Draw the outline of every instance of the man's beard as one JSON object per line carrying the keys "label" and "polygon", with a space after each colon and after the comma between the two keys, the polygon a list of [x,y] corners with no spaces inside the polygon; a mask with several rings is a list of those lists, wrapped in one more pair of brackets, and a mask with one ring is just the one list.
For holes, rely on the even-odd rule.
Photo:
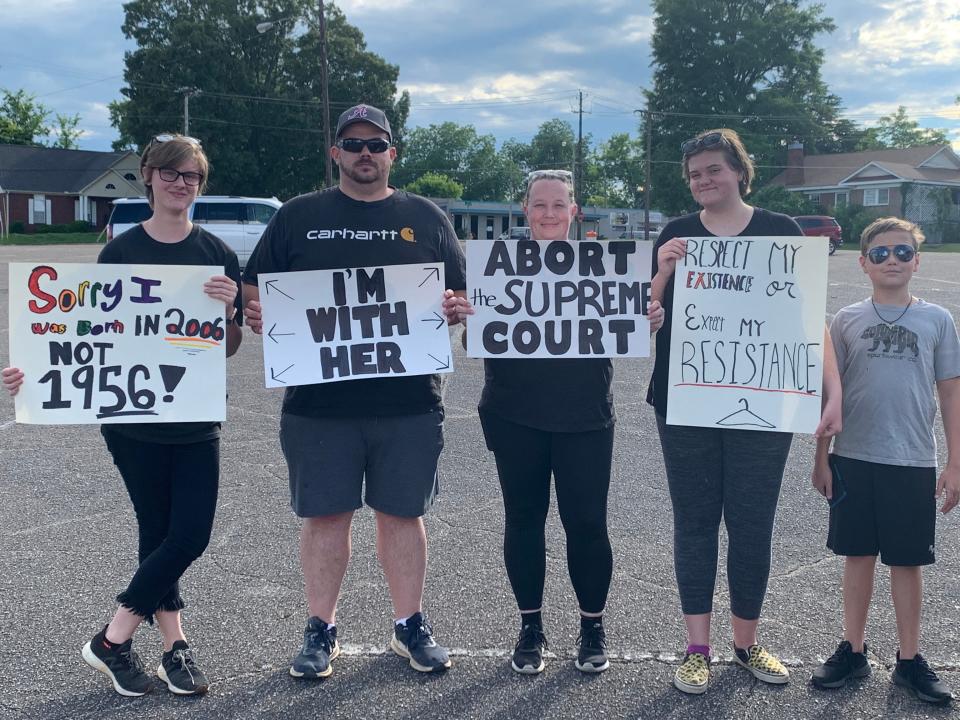
{"label": "man's beard", "polygon": [[[347,167],[341,164],[340,168],[341,172],[353,181],[359,184],[372,184],[380,181],[382,177],[381,168],[373,163],[357,166]],[[372,168],[373,173],[367,171]]]}

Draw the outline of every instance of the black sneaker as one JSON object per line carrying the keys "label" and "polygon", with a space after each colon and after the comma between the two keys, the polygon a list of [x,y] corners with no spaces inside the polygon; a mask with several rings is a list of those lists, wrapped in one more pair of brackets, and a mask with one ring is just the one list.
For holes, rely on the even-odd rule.
{"label": "black sneaker", "polygon": [[340,655],[340,647],[336,637],[337,633],[335,626],[328,628],[326,622],[315,616],[309,618],[304,633],[304,639],[301,651],[294,659],[289,671],[290,675],[294,677],[311,679],[328,677],[332,672],[332,661]]}
{"label": "black sneaker", "polygon": [[575,665],[580,671],[590,673],[599,673],[609,668],[609,661],[606,653],[604,628],[601,622],[593,622],[586,628],[582,628],[578,639],[579,651]]}
{"label": "black sneaker", "polygon": [[207,692],[209,683],[205,675],[196,663],[191,650],[186,642],[178,639],[173,645],[171,650],[162,654],[161,663],[157,669],[157,676],[166,683],[169,690],[175,694],[182,695],[203,694]]}
{"label": "black sneaker", "polygon": [[536,623],[522,625],[517,643],[511,661],[511,666],[514,671],[524,674],[537,674],[544,670],[543,654],[547,647],[547,641],[541,625]]}
{"label": "black sneaker", "polygon": [[407,619],[405,626],[395,625],[395,632],[389,646],[396,654],[409,659],[410,666],[421,672],[443,671],[451,666],[447,649],[436,644],[432,636],[432,629],[421,612],[419,612]]}
{"label": "black sneaker", "polygon": [[929,666],[927,662],[919,653],[911,660],[901,660],[898,652],[896,666],[892,676],[894,683],[910,690],[922,701],[942,705],[949,703],[954,698],[953,694],[946,685]]}
{"label": "black sneaker", "polygon": [[139,697],[151,691],[153,682],[145,672],[143,663],[137,653],[132,650],[132,638],[121,645],[109,645],[106,641],[106,627],[101,631],[82,648],[82,657],[90,666],[106,675],[110,678],[117,693],[129,697]]}
{"label": "black sneaker", "polygon": [[850,641],[844,640],[838,646],[834,653],[812,673],[811,683],[818,688],[837,688],[843,686],[849,678],[865,678],[871,674],[871,669],[866,657],[867,647],[865,642],[863,652],[853,652]]}

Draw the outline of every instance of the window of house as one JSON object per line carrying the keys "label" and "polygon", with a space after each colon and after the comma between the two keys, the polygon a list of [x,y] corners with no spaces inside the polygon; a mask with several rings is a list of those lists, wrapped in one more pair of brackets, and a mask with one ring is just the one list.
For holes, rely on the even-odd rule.
{"label": "window of house", "polygon": [[106,183],[105,189],[110,190],[116,190],[116,186],[112,183],[108,183],[107,185]]}
{"label": "window of house", "polygon": [[46,224],[49,220],[47,216],[47,202],[44,195],[34,195],[29,204],[29,224]]}
{"label": "window of house", "polygon": [[815,205],[820,205],[820,193],[808,193],[807,196],[810,201]]}
{"label": "window of house", "polygon": [[873,188],[864,190],[864,195],[863,206],[884,206],[889,204],[889,188]]}
{"label": "window of house", "polygon": [[128,173],[130,172],[124,174],[124,179],[130,181],[136,181],[137,177],[132,173]]}
{"label": "window of house", "polygon": [[835,196],[834,208],[839,208],[846,207],[849,203],[849,192],[838,192]]}

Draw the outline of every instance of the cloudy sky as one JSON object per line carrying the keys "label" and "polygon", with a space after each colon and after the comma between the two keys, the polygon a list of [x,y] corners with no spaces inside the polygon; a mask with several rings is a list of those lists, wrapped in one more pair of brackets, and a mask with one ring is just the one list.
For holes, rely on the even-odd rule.
{"label": "cloudy sky", "polygon": [[[487,0],[482,14],[476,3],[462,0],[338,0],[350,21],[364,32],[369,48],[400,67],[400,85],[413,96],[409,127],[451,120],[474,125],[481,133],[493,133],[500,142],[511,137],[528,141],[542,121],[559,116],[574,122],[578,90],[584,91],[584,129],[600,141],[614,132],[637,132],[636,109],[642,106],[641,88],[649,86],[651,17],[648,0],[541,0],[529,4],[508,0]],[[827,56],[823,74],[831,90],[842,98],[849,118],[868,124],[902,104],[923,126],[948,128],[956,146],[960,148],[960,73],[960,5],[954,0],[823,0],[827,15],[834,19],[838,30],[818,39]],[[124,51],[133,47],[120,31],[123,15],[121,1],[105,0],[0,0],[0,88],[25,89],[53,111],[81,115],[84,149],[107,150],[116,135],[109,123],[107,104],[121,95]]]}

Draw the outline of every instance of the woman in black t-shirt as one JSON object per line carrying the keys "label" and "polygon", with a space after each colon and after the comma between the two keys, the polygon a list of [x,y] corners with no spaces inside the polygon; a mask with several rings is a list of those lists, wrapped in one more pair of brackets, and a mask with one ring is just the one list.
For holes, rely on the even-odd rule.
{"label": "woman in black t-shirt", "polygon": [[[661,233],[654,249],[652,297],[662,300],[668,317],[656,340],[656,361],[646,400],[655,408],[673,509],[675,569],[687,633],[686,658],[676,672],[673,684],[684,693],[704,693],[709,679],[711,616],[717,567],[719,526],[722,517],[728,534],[728,570],[735,659],[761,681],[777,684],[788,682],[789,674],[783,664],[757,643],[757,627],[769,575],[773,525],[781,481],[792,438],[790,433],[668,425],[666,419],[673,294],[672,278],[678,261],[685,255],[686,237],[777,236],[803,235],[793,219],[745,204],[753,176],[753,165],[738,135],[729,129],[706,131],[682,144],[683,174],[701,211],[672,220]],[[817,435],[832,435],[840,430],[840,383],[829,333],[825,333],[824,380],[825,400]]]}
{"label": "woman in black t-shirt", "polygon": [[[110,623],[86,644],[81,653],[86,662],[109,677],[118,693],[127,696],[144,695],[153,685],[130,642],[139,624],[155,617],[163,639],[164,651],[157,673],[173,693],[182,695],[204,693],[209,683],[195,661],[181,628],[180,611],[185,605],[179,591],[179,579],[190,564],[202,554],[209,541],[215,512],[219,475],[219,423],[102,424],[101,431],[133,503],[138,524],[139,567],[125,590],[116,598],[119,604]],[[225,266],[225,275],[214,275],[203,285],[203,292],[226,305],[226,355],[233,355],[241,341],[241,328],[234,322],[239,306],[239,265],[236,255],[223,242],[191,223],[188,216],[191,205],[205,184],[209,165],[198,140],[180,135],[158,135],[147,146],[141,160],[141,171],[153,214],[148,220],[117,237],[103,248],[97,262],[118,263]],[[12,396],[23,382],[23,373],[15,367],[2,371],[2,383]]]}
{"label": "woman in black t-shirt", "polygon": [[[505,508],[504,558],[507,572],[521,615],[521,627],[511,666],[515,671],[526,674],[541,673],[546,644],[541,613],[545,576],[545,523],[549,507],[551,473],[555,482],[558,510],[566,535],[569,574],[579,603],[581,626],[576,667],[584,672],[601,672],[608,667],[602,618],[612,573],[612,553],[607,530],[607,499],[610,477],[615,420],[611,389],[613,369],[609,358],[559,358],[551,359],[485,359],[485,383],[478,408],[488,448],[494,452]],[[577,211],[570,172],[547,170],[529,174],[524,209],[534,241],[566,240],[571,222]],[[472,310],[465,298],[448,297],[444,306],[449,319],[463,321]],[[648,314],[653,332],[662,324],[663,312],[658,303],[651,303]]]}

